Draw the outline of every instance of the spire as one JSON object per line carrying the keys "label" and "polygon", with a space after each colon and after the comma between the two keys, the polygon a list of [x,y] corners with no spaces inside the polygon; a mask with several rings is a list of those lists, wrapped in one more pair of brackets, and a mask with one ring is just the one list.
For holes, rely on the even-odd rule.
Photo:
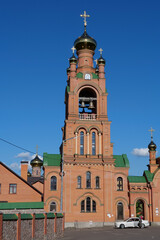
{"label": "spire", "polygon": [[77,49],[73,46],[71,49],[73,53],[72,57],[69,59],[70,64],[73,63],[77,63],[77,59],[74,54],[74,51]]}
{"label": "spire", "polygon": [[105,65],[105,60],[102,56],[103,49],[101,47],[98,51],[100,52],[100,58],[98,60],[98,64],[102,64]]}
{"label": "spire", "polygon": [[102,55],[103,49],[101,47],[98,51],[100,52],[100,57],[102,57]]}
{"label": "spire", "polygon": [[84,18],[84,23],[85,33],[86,31],[87,22],[86,18],[91,16],[89,15],[87,15],[85,10],[84,13],[80,15],[80,17]]}
{"label": "spire", "polygon": [[38,156],[38,145],[36,145],[36,156]]}
{"label": "spire", "polygon": [[153,141],[153,132],[156,130],[152,129],[152,126],[150,130],[147,130],[151,132],[151,141]]}
{"label": "spire", "polygon": [[73,53],[74,56],[74,51],[77,49],[73,46],[71,49]]}
{"label": "spire", "polygon": [[156,151],[156,147],[157,147],[155,143],[153,141],[153,132],[156,130],[152,129],[152,126],[150,130],[147,130],[151,132],[151,141],[149,145],[148,146],[149,151]]}

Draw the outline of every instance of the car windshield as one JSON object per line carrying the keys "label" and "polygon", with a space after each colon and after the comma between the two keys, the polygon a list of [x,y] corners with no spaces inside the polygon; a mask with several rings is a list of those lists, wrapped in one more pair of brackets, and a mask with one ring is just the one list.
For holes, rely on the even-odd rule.
{"label": "car windshield", "polygon": [[123,221],[126,221],[131,218],[128,218]]}

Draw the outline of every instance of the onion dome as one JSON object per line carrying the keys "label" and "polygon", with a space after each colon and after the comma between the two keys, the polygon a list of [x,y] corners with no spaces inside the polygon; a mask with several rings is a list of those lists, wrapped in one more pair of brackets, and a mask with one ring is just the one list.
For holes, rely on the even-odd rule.
{"label": "onion dome", "polygon": [[155,143],[154,143],[152,139],[150,143],[148,146],[149,151],[155,151],[157,147]]}
{"label": "onion dome", "polygon": [[77,59],[74,54],[74,52],[72,56],[69,60],[70,64],[73,63],[77,63]]}
{"label": "onion dome", "polygon": [[95,40],[87,34],[86,30],[86,28],[83,34],[83,35],[76,39],[74,43],[74,47],[75,47],[77,51],[83,49],[89,49],[94,51],[96,48],[97,44]]}
{"label": "onion dome", "polygon": [[33,167],[41,167],[43,165],[43,161],[39,158],[37,154],[36,154],[35,158],[30,162],[30,165]]}
{"label": "onion dome", "polygon": [[102,54],[98,60],[98,65],[101,64],[105,65],[105,60],[102,56]]}
{"label": "onion dome", "polygon": [[70,67],[68,67],[66,71],[67,71],[67,75],[70,71]]}
{"label": "onion dome", "polygon": [[96,67],[95,72],[97,74],[99,74],[99,70],[98,67]]}
{"label": "onion dome", "polygon": [[27,175],[29,178],[31,175],[31,174],[28,170]]}

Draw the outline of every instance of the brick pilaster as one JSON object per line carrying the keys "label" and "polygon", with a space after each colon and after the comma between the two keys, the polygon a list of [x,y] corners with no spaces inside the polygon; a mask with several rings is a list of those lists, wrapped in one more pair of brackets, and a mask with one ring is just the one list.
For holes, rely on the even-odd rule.
{"label": "brick pilaster", "polygon": [[44,224],[44,235],[47,235],[47,213],[43,214],[45,215]]}
{"label": "brick pilaster", "polygon": [[21,240],[21,213],[18,213],[17,216],[18,216],[17,225],[17,240]]}
{"label": "brick pilaster", "polygon": [[33,216],[32,223],[32,237],[34,240],[35,234],[35,213],[31,215]]}
{"label": "brick pilaster", "polygon": [[2,240],[3,234],[3,215],[4,214],[0,213],[0,240]]}
{"label": "brick pilaster", "polygon": [[62,231],[64,231],[65,225],[65,213],[63,213],[63,218],[62,227]]}
{"label": "brick pilaster", "polygon": [[57,213],[55,213],[54,226],[54,232],[56,235],[57,229]]}

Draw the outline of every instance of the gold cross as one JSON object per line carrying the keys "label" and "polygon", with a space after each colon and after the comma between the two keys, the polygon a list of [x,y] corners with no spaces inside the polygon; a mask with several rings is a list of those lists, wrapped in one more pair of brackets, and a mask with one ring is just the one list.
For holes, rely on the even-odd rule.
{"label": "gold cross", "polygon": [[74,45],[71,49],[74,55],[74,51],[77,49],[75,47],[74,49]]}
{"label": "gold cross", "polygon": [[103,49],[101,48],[97,51],[100,51],[101,57],[102,55]]}
{"label": "gold cross", "polygon": [[36,145],[36,155],[38,155],[38,145]]}
{"label": "gold cross", "polygon": [[86,18],[91,16],[89,15],[88,14],[87,16],[86,11],[84,11],[84,14],[79,15],[84,18],[84,25],[86,28],[87,24]]}
{"label": "gold cross", "polygon": [[98,60],[97,59],[93,60],[96,62],[96,66],[98,64]]}
{"label": "gold cross", "polygon": [[156,130],[152,129],[152,126],[150,130],[147,130],[151,132],[151,138],[153,138],[153,132]]}

